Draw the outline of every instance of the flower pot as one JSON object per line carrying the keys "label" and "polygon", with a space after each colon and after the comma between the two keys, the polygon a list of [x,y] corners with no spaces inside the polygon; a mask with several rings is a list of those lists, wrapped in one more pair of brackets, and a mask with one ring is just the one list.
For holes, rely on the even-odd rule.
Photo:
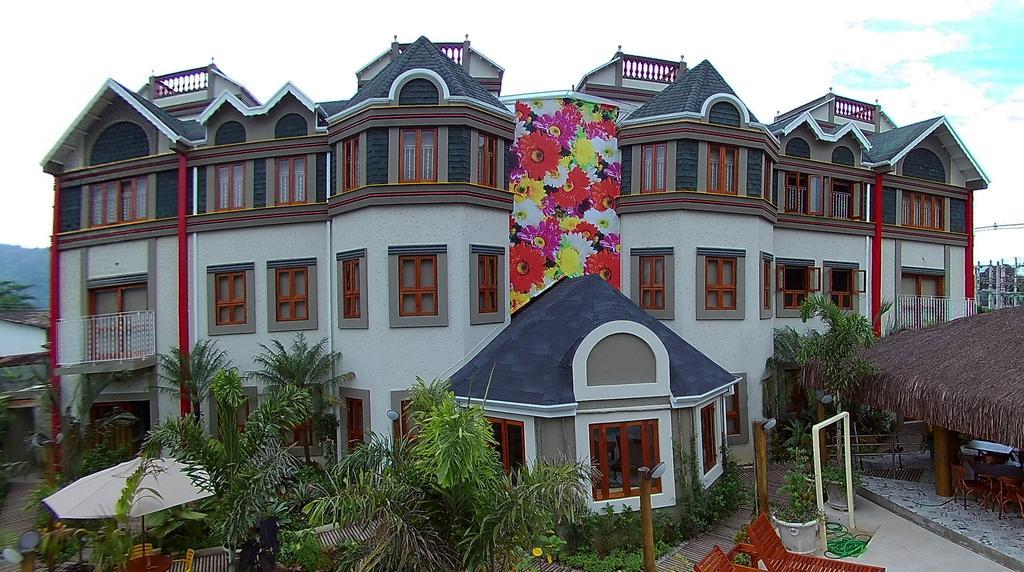
{"label": "flower pot", "polygon": [[818,528],[819,524],[818,520],[814,520],[803,523],[792,523],[780,520],[773,516],[772,519],[778,529],[781,538],[784,545],[789,551],[800,554],[810,554],[815,552],[818,548]]}
{"label": "flower pot", "polygon": [[837,511],[846,512],[848,511],[847,497],[847,490],[845,484],[833,483],[826,482],[825,486],[827,493],[827,501],[829,506]]}

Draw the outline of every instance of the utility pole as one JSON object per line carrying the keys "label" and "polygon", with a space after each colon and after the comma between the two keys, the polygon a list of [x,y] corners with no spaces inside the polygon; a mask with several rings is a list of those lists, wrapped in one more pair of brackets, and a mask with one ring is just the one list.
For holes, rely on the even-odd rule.
{"label": "utility pole", "polygon": [[770,514],[768,491],[768,465],[767,432],[777,424],[775,419],[755,421],[752,425],[754,444],[754,454],[755,484],[757,500],[757,509],[759,513]]}

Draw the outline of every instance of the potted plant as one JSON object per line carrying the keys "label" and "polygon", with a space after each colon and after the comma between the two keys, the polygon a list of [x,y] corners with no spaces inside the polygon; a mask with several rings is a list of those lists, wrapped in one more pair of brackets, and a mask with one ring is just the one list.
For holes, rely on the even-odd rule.
{"label": "potted plant", "polygon": [[774,506],[772,518],[779,530],[781,539],[788,550],[802,555],[816,552],[819,521],[822,515],[818,509],[813,485],[807,481],[807,453],[801,449],[792,449],[790,453],[794,467],[788,472],[780,491],[786,498],[785,504]]}
{"label": "potted plant", "polygon": [[[828,503],[831,508],[844,512],[848,510],[847,496],[846,475],[845,467],[830,464],[822,467],[822,480],[825,487],[828,499]],[[852,470],[852,482],[854,490],[861,485],[861,476],[858,471]]]}

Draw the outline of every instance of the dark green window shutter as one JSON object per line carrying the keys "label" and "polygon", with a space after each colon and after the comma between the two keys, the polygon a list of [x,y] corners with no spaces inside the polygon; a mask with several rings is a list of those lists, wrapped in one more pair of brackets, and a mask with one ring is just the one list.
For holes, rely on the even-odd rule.
{"label": "dark green window shutter", "polygon": [[756,149],[747,149],[746,191],[747,196],[758,197],[762,196],[763,176],[763,163],[762,158],[763,152]]}
{"label": "dark green window shutter", "polygon": [[699,145],[696,140],[677,140],[676,167],[676,189],[696,190],[697,186],[698,154]]}
{"label": "dark green window shutter", "polygon": [[256,159],[254,163],[253,187],[254,193],[254,207],[258,208],[266,206],[266,168],[267,164],[266,159]]}

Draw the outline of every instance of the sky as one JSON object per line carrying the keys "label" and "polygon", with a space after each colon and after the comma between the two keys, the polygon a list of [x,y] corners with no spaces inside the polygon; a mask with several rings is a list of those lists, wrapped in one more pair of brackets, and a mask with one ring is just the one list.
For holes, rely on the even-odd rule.
{"label": "sky", "polygon": [[[178,0],[173,3],[131,2],[19,2],[7,7],[0,28],[0,52],[5,54],[0,106],[6,110],[0,160],[9,182],[3,189],[6,207],[0,210],[0,242],[35,247],[49,245],[53,178],[41,172],[40,161],[109,76],[135,89],[148,82],[148,76],[206,65],[210,60],[264,101],[289,80],[316,101],[348,98],[355,90],[355,71],[387,49],[395,34],[404,43],[423,35],[435,41],[461,41],[467,33],[474,47],[505,68],[503,95],[571,88],[583,74],[609,60],[621,44],[623,52],[673,60],[684,56],[690,66],[708,58],[762,121],[828,92],[878,103],[899,126],[945,114],[992,181],[990,188],[975,194],[975,226],[1024,222],[1024,195],[1020,191],[1018,143],[1024,128],[1024,0],[919,0],[836,2],[541,2],[353,2],[247,3]],[[1024,229],[978,232],[975,259],[1024,256]]]}

